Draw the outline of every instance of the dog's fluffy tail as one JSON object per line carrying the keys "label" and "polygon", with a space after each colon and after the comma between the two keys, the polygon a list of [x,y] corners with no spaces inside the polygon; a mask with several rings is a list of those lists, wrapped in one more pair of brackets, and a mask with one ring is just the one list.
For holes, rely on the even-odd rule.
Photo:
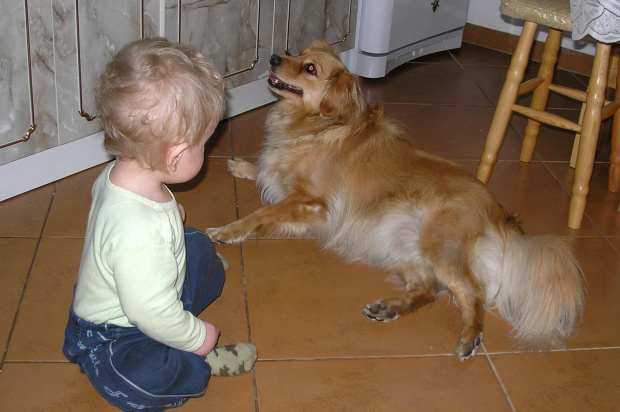
{"label": "dog's fluffy tail", "polygon": [[[514,327],[515,337],[521,345],[529,349],[548,349],[552,346],[563,347],[583,315],[586,290],[584,277],[579,263],[567,241],[559,236],[549,235],[523,235],[512,230],[507,233],[503,247],[496,237],[497,242],[492,242],[495,246],[478,249],[482,254],[481,258],[487,262],[486,269],[497,269],[495,273],[486,273],[487,286],[494,285],[492,299],[500,314]],[[491,263],[492,255],[501,258]]]}

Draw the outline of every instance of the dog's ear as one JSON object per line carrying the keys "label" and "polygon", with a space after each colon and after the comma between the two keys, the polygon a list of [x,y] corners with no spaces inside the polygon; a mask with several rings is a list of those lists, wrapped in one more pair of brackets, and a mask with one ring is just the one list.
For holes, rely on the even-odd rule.
{"label": "dog's ear", "polygon": [[356,118],[362,114],[366,106],[360,84],[358,78],[346,70],[343,70],[333,74],[321,101],[319,108],[322,115],[328,117],[343,115],[350,116]]}

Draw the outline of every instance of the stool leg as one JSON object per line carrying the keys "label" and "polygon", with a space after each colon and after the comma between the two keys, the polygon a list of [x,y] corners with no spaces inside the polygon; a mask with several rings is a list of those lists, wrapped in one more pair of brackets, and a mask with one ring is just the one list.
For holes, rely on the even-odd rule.
{"label": "stool leg", "polygon": [[[575,168],[577,156],[578,151],[580,142],[581,135],[580,133],[576,133],[571,154],[569,165],[571,168]],[[584,103],[583,102],[581,109],[578,124],[581,125],[583,124],[583,120],[584,114],[586,108],[586,104]]]}
{"label": "stool leg", "polygon": [[583,122],[582,126],[580,143],[576,162],[575,175],[569,209],[568,226],[576,230],[580,227],[585,210],[586,200],[589,190],[589,184],[592,174],[597,143],[601,120],[601,110],[604,102],[607,83],[607,73],[611,44],[597,43],[592,72],[589,83]]}
{"label": "stool leg", "polygon": [[[611,149],[610,162],[609,175],[608,190],[614,193],[620,192],[620,109],[613,115],[611,138]],[[618,70],[616,84],[615,101],[620,100],[620,64]],[[619,64],[617,60],[615,64]]]}
{"label": "stool leg", "polygon": [[[537,77],[544,80],[534,91],[530,107],[537,110],[545,110],[549,94],[549,87],[552,82],[555,67],[560,47],[562,31],[550,28],[549,29],[548,35],[542,57],[541,65],[539,69]],[[534,120],[529,119],[526,127],[520,156],[520,160],[524,162],[529,162],[532,158],[540,128],[540,123]]]}
{"label": "stool leg", "polygon": [[513,56],[507,73],[506,80],[503,86],[489,130],[480,163],[477,169],[476,177],[485,184],[489,181],[494,166],[497,160],[497,156],[503,142],[512,114],[512,107],[515,103],[518,96],[519,86],[523,80],[524,72],[528,62],[532,45],[536,32],[537,24],[532,22],[526,21]]}

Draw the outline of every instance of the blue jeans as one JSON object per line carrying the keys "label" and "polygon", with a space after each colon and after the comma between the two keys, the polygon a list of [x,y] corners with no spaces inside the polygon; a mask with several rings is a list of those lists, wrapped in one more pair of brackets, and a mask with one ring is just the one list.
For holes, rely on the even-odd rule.
{"label": "blue jeans", "polygon": [[[68,360],[79,365],[81,372],[86,374],[95,388],[108,402],[124,411],[142,410],[159,411],[183,405],[189,398],[202,396],[206,390],[212,370],[203,357],[187,352],[171,348],[148,337],[134,327],[121,327],[109,324],[94,324],[77,317],[71,308],[65,335],[63,351]],[[192,228],[186,228],[185,233],[187,264],[185,281],[181,298],[185,309],[196,316],[221,295],[225,277],[222,263],[216,256],[214,247],[206,234]]]}

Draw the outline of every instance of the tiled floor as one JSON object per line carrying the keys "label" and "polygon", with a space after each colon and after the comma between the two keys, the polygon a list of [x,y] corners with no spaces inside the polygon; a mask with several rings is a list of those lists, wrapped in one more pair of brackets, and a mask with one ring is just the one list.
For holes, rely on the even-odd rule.
{"label": "tiled floor", "polygon": [[[189,401],[181,410],[288,412],[293,411],[617,411],[620,404],[620,216],[620,195],[606,192],[609,149],[604,143],[594,171],[583,227],[573,231],[566,226],[572,170],[567,167],[573,136],[544,126],[533,163],[525,164],[517,161],[524,120],[515,117],[489,186],[503,204],[520,215],[525,230],[531,233],[551,232],[572,237],[590,287],[585,320],[566,351],[530,355],[515,350],[506,322],[492,315],[487,316],[483,351],[463,364],[451,355],[460,328],[459,311],[446,297],[397,322],[385,324],[367,321],[360,310],[367,302],[397,293],[382,274],[358,264],[346,264],[333,253],[320,251],[313,241],[255,239],[241,246],[217,246],[231,263],[223,296],[202,314],[221,328],[221,344],[252,340],[260,352],[254,372],[238,378],[214,378],[205,397]],[[5,345],[0,374],[0,411],[88,411],[113,410],[95,392],[76,366],[66,362],[60,350],[67,313],[79,263],[92,183],[103,166],[98,167],[0,203],[0,314],[0,342]],[[457,161],[474,174],[510,56],[464,43],[462,49],[417,60],[398,68],[383,79],[363,81],[368,101],[385,104],[386,114],[405,123],[415,146]],[[260,204],[252,182],[233,179],[225,170],[225,160],[231,156],[253,158],[259,149],[267,106],[222,122],[215,135],[205,171],[191,183],[173,188],[188,214],[187,224],[199,228],[223,225],[254,210]],[[577,118],[579,106],[554,97],[552,106]],[[560,82],[585,88],[584,77],[560,72]]]}

